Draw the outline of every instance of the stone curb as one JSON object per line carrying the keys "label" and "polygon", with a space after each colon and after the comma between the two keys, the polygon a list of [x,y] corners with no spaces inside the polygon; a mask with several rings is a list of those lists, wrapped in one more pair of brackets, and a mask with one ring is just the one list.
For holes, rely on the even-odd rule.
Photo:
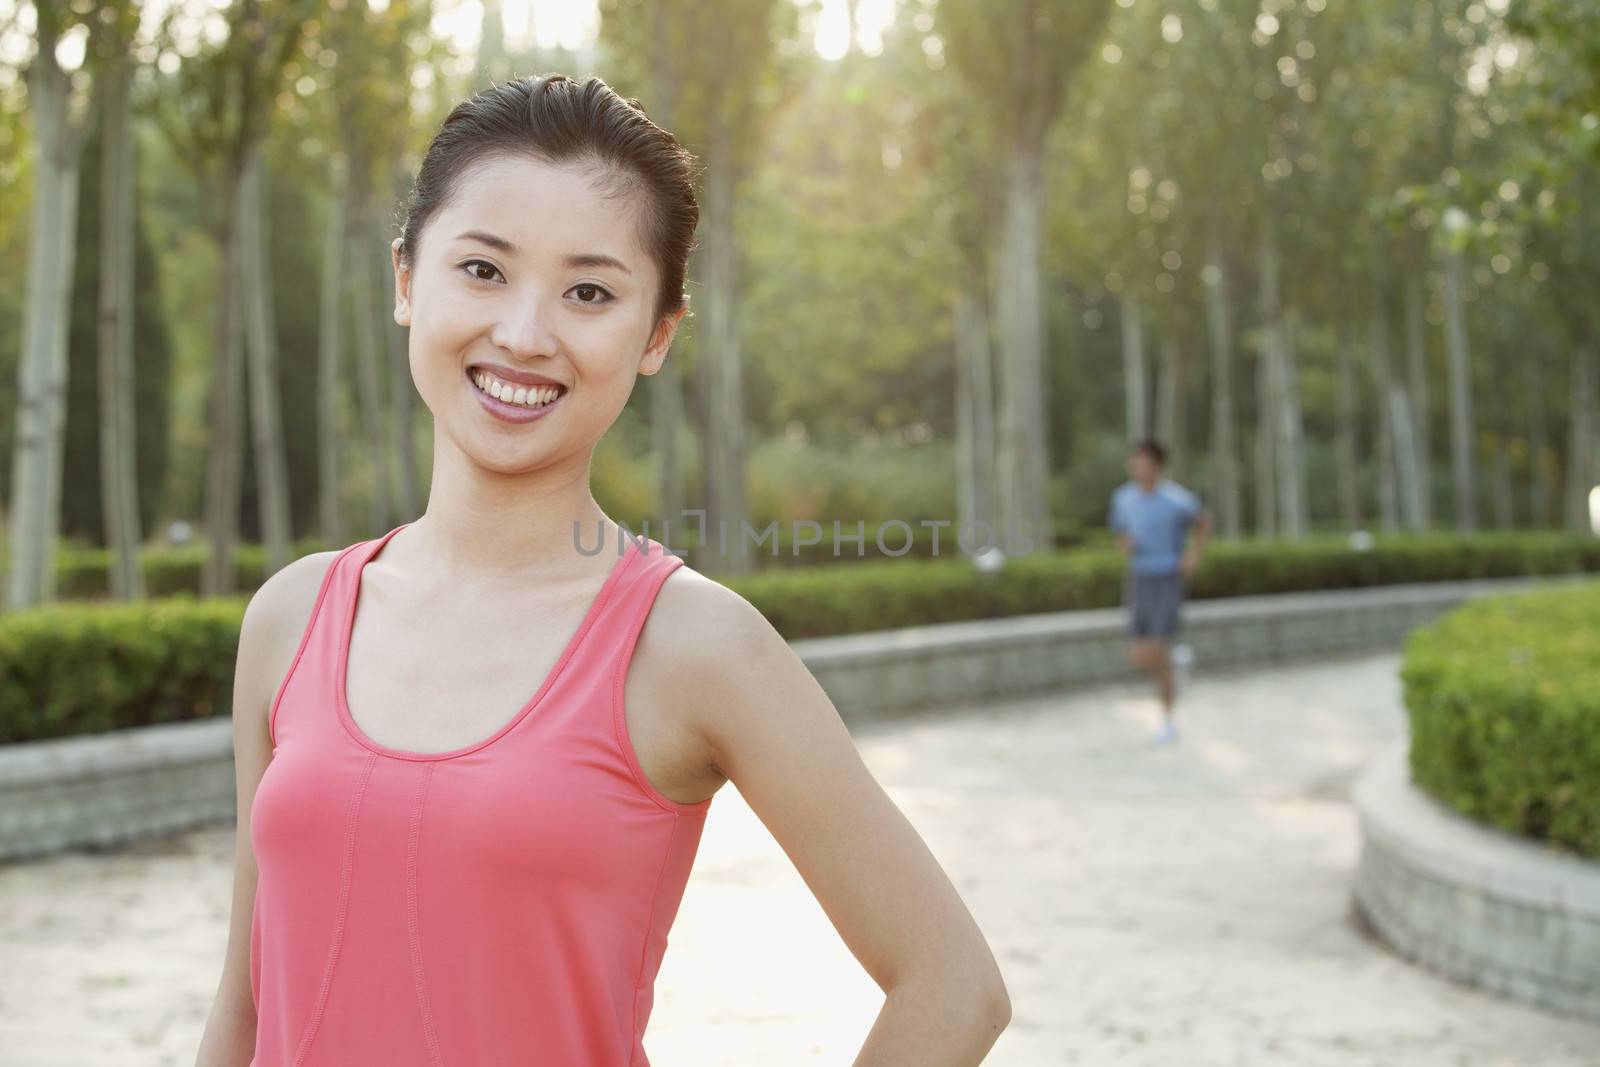
{"label": "stone curb", "polygon": [[[0,746],[0,862],[82,846],[106,845],[233,818],[236,810],[230,717],[137,727],[102,734]],[[926,710],[1134,679],[1120,608],[956,622],[792,642],[793,646],[851,727]],[[1184,607],[1183,637],[1204,671],[1394,648],[1408,630],[1473,597],[1531,587],[1536,579],[1516,578],[1395,586],[1192,602]]]}
{"label": "stone curb", "polygon": [[1600,863],[1469,820],[1423,792],[1411,782],[1407,743],[1403,742],[1377,759],[1358,781],[1352,794],[1362,828],[1363,845],[1353,890],[1356,906],[1386,942],[1403,956],[1446,976],[1550,1009],[1600,1021]]}

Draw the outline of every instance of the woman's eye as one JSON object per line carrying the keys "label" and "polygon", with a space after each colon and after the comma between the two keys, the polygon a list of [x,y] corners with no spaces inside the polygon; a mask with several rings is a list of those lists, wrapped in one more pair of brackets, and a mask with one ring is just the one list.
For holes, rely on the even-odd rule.
{"label": "woman's eye", "polygon": [[601,304],[609,302],[614,298],[600,286],[590,283],[585,283],[574,287],[572,292],[579,294],[579,302],[589,304]]}
{"label": "woman's eye", "polygon": [[475,259],[461,263],[461,268],[467,271],[474,280],[481,281],[492,281],[492,276],[485,276],[479,272],[479,268],[485,268],[494,274],[499,274],[498,268],[484,260]]}

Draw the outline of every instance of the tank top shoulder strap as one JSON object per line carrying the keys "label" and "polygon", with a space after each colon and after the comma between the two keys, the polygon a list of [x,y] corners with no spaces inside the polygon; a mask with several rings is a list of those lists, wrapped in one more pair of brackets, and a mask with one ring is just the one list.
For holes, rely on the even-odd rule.
{"label": "tank top shoulder strap", "polygon": [[640,535],[626,535],[627,542],[622,549],[624,556],[604,592],[604,601],[593,619],[589,632],[577,650],[577,661],[569,667],[569,675],[607,677],[619,666],[625,666],[662,585],[668,576],[686,562],[655,539]]}
{"label": "tank top shoulder strap", "polygon": [[279,686],[269,717],[269,733],[275,747],[279,742],[284,707],[300,703],[285,697],[301,687],[308,693],[328,693],[327,686],[333,683],[360,565],[370,558],[408,522],[379,537],[354,543],[339,551],[330,562],[324,574],[294,658]]}
{"label": "tank top shoulder strap", "polygon": [[663,583],[676,570],[685,564],[685,560],[651,537],[635,538],[635,556],[622,579],[614,600],[615,620],[612,624],[625,646],[621,651],[627,655],[642,628]]}

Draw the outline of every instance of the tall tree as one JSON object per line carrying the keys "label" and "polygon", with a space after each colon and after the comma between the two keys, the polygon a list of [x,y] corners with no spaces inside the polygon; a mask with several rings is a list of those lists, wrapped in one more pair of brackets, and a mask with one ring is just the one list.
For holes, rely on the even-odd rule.
{"label": "tall tree", "polygon": [[[421,494],[412,417],[412,386],[403,332],[393,323],[388,240],[380,220],[393,189],[398,162],[413,147],[406,136],[397,136],[388,117],[409,108],[413,69],[431,59],[431,52],[415,49],[413,42],[425,38],[430,9],[414,0],[395,0],[380,11],[367,4],[348,4],[325,15],[318,56],[336,137],[332,152],[343,202],[329,215],[330,225],[341,225],[342,260],[328,260],[325,269],[338,269],[349,284],[330,296],[324,314],[338,316],[347,299],[353,328],[355,402],[364,458],[371,471],[365,526],[373,535],[418,512]],[[478,66],[470,92],[486,87],[490,79],[507,75],[511,61],[504,53],[499,5],[485,5]],[[338,443],[330,423],[321,468],[332,471]],[[337,361],[333,324],[325,324],[327,362]],[[341,377],[330,365],[318,372],[334,381]]]}
{"label": "tall tree", "polygon": [[99,85],[102,103],[99,331],[100,478],[105,539],[111,555],[110,592],[116,599],[143,599],[145,590],[140,548],[134,338],[135,194],[137,179],[132,100],[132,46],[138,27],[139,7],[135,5],[103,9]]}
{"label": "tall tree", "polygon": [[1047,549],[1053,542],[1049,510],[1048,428],[1045,417],[1045,344],[1040,237],[1045,217],[1044,157],[1048,138],[1063,107],[1069,83],[1097,46],[1112,9],[1109,0],[947,0],[939,8],[946,52],[983,106],[984,118],[998,133],[1006,150],[1004,209],[997,258],[997,300],[1002,375],[998,447],[1000,512],[1007,539],[1024,539]]}
{"label": "tall tree", "polygon": [[18,367],[18,399],[11,493],[8,604],[15,609],[54,599],[55,589],[54,551],[59,527],[67,374],[68,295],[73,271],[81,151],[91,117],[85,93],[75,91],[75,81],[87,80],[87,71],[77,78],[58,61],[58,46],[72,33],[92,56],[96,18],[64,5],[35,3],[36,47],[24,70],[36,144],[31,239],[21,354]]}
{"label": "tall tree", "polygon": [[[621,66],[623,84],[662,92],[671,109],[677,137],[701,158],[702,178],[700,227],[693,273],[700,283],[694,347],[704,416],[701,434],[707,539],[698,558],[706,568],[734,574],[751,568],[753,562],[746,536],[745,404],[740,307],[741,280],[736,224],[737,191],[759,149],[763,118],[772,111],[775,79],[782,76],[774,48],[791,31],[779,18],[793,16],[794,7],[774,0],[716,0],[689,6],[669,5],[671,18],[659,7],[666,0],[606,0],[601,6],[601,40]],[[662,49],[677,56],[673,64],[652,56]],[[663,29],[671,34],[665,41],[654,36]]]}
{"label": "tall tree", "polygon": [[[244,435],[244,357],[249,351],[253,437],[269,573],[288,561],[288,507],[281,427],[276,425],[278,408],[275,348],[266,279],[265,242],[259,236],[263,206],[258,190],[261,143],[273,116],[284,69],[302,40],[315,0],[289,0],[268,6],[256,0],[240,0],[225,11],[225,37],[209,41],[195,30],[205,17],[185,7],[169,8],[162,26],[163,49],[181,60],[156,100],[155,116],[163,131],[193,168],[197,178],[214,192],[211,227],[224,266],[216,306],[216,361],[213,370],[205,516],[207,551],[201,589],[207,595],[225,595],[234,588],[233,554],[238,530]],[[178,24],[189,21],[187,34]]]}

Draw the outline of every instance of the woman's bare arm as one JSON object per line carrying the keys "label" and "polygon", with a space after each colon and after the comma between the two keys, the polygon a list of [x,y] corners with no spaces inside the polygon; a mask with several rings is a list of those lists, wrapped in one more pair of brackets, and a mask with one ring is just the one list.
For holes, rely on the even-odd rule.
{"label": "woman's bare arm", "polygon": [[272,755],[268,719],[272,702],[299,647],[324,575],[335,552],[323,552],[300,558],[270,577],[251,598],[242,622],[236,662],[232,704],[237,812],[234,873],[229,930],[220,983],[200,1041],[196,1067],[248,1067],[255,1053],[256,1020],[249,966],[251,927],[258,873],[249,835],[251,804]]}
{"label": "woman's bare arm", "polygon": [[731,780],[789,857],[854,956],[887,996],[885,1003],[854,1067],[885,1067],[910,1063],[933,1067],[979,1064],[1010,1020],[1010,1001],[994,955],[957,891],[914,827],[871,775],[830,698],[784,639],[747,600],[701,575],[685,571],[685,580],[667,582],[649,621],[666,605],[660,627],[652,627],[658,663],[669,664],[674,714],[701,734],[717,768]]}

